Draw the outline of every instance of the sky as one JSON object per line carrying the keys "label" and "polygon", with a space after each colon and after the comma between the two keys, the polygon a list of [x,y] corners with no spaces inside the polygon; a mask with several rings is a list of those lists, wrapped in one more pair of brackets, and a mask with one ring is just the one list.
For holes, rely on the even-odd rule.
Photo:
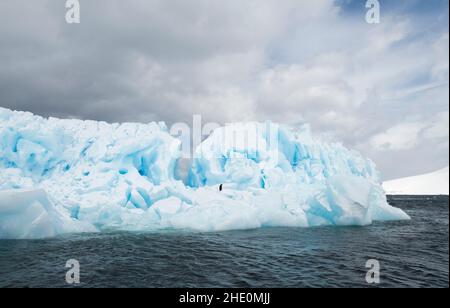
{"label": "sky", "polygon": [[433,171],[449,165],[449,0],[380,0],[380,24],[366,23],[365,0],[232,0],[222,1],[200,0],[80,0],[81,24],[67,24],[65,18],[65,0],[0,0],[0,107],[28,111],[44,116],[101,120],[112,122],[139,122],[164,121],[169,125],[176,122],[192,123],[193,114],[200,114],[205,122],[273,121],[294,126],[309,123],[314,133],[340,142],[374,160],[385,180]]}

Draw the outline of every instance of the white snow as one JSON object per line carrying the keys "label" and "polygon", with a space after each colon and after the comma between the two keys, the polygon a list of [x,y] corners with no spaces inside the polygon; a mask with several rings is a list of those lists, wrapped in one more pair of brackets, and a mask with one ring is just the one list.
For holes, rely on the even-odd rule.
{"label": "white snow", "polygon": [[[259,123],[239,123],[217,129],[198,148],[185,185],[179,178],[180,141],[170,136],[164,123],[139,124],[135,123],[113,124],[91,121],[47,119],[27,113],[0,108],[0,238],[37,238],[53,236],[64,233],[115,230],[133,230],[144,231],[170,228],[209,231],[285,226],[305,227],[323,225],[367,225],[376,220],[409,219],[408,215],[388,204],[374,164],[369,160],[339,144],[327,143],[312,137],[307,126],[297,131],[281,125],[275,132],[270,125]],[[217,187],[223,183],[222,193]]]}
{"label": "white snow", "polygon": [[427,174],[403,178],[385,182],[383,186],[387,193],[393,195],[449,195],[449,167],[447,167],[437,171]]}

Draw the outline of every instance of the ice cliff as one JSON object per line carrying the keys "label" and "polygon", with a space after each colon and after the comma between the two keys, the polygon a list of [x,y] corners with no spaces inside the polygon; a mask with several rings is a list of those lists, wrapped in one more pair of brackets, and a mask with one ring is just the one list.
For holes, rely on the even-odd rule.
{"label": "ice cliff", "polygon": [[[307,128],[297,130],[265,123],[247,123],[228,125],[215,130],[197,149],[185,184],[176,177],[181,145],[179,140],[171,136],[163,123],[139,124],[135,123],[113,124],[91,121],[48,119],[21,112],[0,108],[0,238],[43,238],[68,233],[114,230],[146,231],[165,229],[181,229],[211,231],[279,226],[366,225],[373,221],[410,219],[403,211],[388,205],[374,164],[356,152],[348,150],[341,145],[323,142],[313,138]],[[223,183],[223,191],[217,188]]]}

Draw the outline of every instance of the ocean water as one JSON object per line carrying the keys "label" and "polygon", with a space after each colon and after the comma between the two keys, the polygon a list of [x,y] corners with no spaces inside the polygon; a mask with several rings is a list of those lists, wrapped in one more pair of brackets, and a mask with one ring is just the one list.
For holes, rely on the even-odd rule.
{"label": "ocean water", "polygon": [[171,231],[155,233],[116,233],[73,235],[44,240],[28,241],[0,240],[0,287],[72,287],[65,282],[67,260],[75,259],[80,262],[81,282],[77,287],[325,287],[369,287],[365,280],[366,272],[365,264],[368,259],[377,259],[380,264],[380,287],[449,287],[449,197],[398,197],[390,197],[390,203],[403,209],[412,217],[411,221],[378,223],[365,227],[276,228],[214,233],[193,233]]}

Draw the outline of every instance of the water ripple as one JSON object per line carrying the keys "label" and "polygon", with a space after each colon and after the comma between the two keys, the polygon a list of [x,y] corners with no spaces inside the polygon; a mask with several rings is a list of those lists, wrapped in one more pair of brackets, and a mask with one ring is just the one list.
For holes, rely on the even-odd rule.
{"label": "water ripple", "polygon": [[39,241],[0,240],[0,287],[69,287],[65,282],[65,261],[73,258],[79,260],[81,265],[81,287],[367,287],[365,263],[368,259],[378,259],[381,265],[381,287],[449,287],[448,225],[449,221],[449,208],[448,197],[396,197],[389,200],[392,204],[402,208],[412,217],[412,221],[379,223],[365,227],[284,228],[263,229],[217,233],[196,233],[176,232],[154,233],[117,233],[74,235]]}

